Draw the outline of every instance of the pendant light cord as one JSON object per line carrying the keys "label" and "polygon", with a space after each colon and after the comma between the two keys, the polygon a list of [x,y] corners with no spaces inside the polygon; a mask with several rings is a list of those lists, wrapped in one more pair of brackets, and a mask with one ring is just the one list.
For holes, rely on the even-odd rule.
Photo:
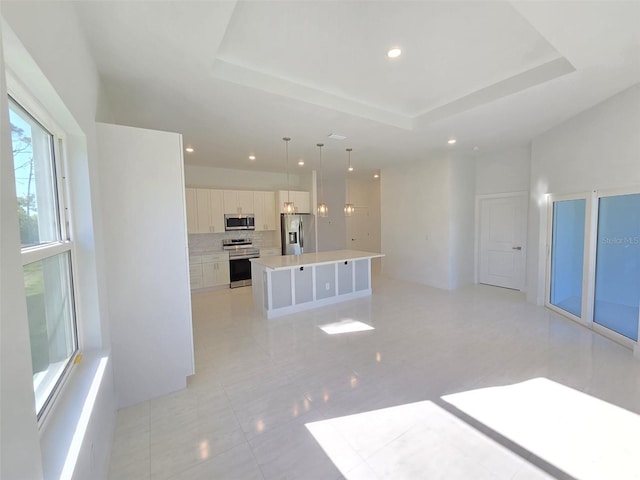
{"label": "pendant light cord", "polygon": [[287,182],[287,202],[290,203],[290,183],[289,172],[288,151],[288,142],[292,139],[289,137],[284,137],[283,140],[285,141],[286,157]]}
{"label": "pendant light cord", "polygon": [[[349,204],[349,183],[348,174],[345,180],[346,182],[346,203]],[[352,149],[350,148],[345,149],[348,153],[348,161],[349,163],[348,172],[351,171],[351,153]]]}
{"label": "pendant light cord", "polygon": [[322,150],[323,144],[316,144],[319,148],[320,158],[320,189],[321,203],[324,203],[323,182],[323,178],[322,157]]}

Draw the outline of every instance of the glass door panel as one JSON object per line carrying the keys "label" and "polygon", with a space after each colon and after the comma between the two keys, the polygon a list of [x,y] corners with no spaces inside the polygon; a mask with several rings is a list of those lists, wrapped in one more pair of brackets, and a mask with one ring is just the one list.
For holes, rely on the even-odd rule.
{"label": "glass door panel", "polygon": [[553,205],[553,216],[551,250],[551,266],[549,302],[555,306],[578,317],[582,316],[582,295],[585,228],[585,219],[586,199],[555,201]]}
{"label": "glass door panel", "polygon": [[600,198],[598,212],[598,238],[596,262],[594,321],[603,326],[633,340],[638,341],[639,306],[640,302],[640,194],[632,194],[604,197]]}

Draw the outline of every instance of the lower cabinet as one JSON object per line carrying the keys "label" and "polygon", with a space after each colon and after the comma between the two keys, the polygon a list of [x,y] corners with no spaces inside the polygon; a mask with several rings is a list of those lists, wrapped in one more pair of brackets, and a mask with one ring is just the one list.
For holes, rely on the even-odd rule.
{"label": "lower cabinet", "polygon": [[191,290],[194,290],[203,288],[203,284],[202,265],[201,263],[195,264],[193,262],[193,257],[191,257],[190,260],[189,270],[190,274],[190,286]]}
{"label": "lower cabinet", "polygon": [[230,281],[229,264],[228,253],[223,253],[190,256],[190,268],[191,290],[194,290],[219,286],[229,285]]}

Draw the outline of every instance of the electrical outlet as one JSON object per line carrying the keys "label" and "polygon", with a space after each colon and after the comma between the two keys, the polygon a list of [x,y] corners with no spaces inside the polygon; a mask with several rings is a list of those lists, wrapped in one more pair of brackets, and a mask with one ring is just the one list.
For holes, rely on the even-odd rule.
{"label": "electrical outlet", "polygon": [[331,283],[327,282],[325,284],[325,290],[327,290],[327,292],[330,288],[330,284]]}

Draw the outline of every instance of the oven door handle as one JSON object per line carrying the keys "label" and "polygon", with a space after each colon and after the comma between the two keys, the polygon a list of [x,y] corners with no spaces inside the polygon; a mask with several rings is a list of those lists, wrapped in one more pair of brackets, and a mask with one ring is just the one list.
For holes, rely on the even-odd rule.
{"label": "oven door handle", "polygon": [[242,260],[255,258],[259,258],[259,256],[255,255],[246,255],[241,256],[237,256],[231,257],[230,255],[229,259],[230,261],[237,260]]}

